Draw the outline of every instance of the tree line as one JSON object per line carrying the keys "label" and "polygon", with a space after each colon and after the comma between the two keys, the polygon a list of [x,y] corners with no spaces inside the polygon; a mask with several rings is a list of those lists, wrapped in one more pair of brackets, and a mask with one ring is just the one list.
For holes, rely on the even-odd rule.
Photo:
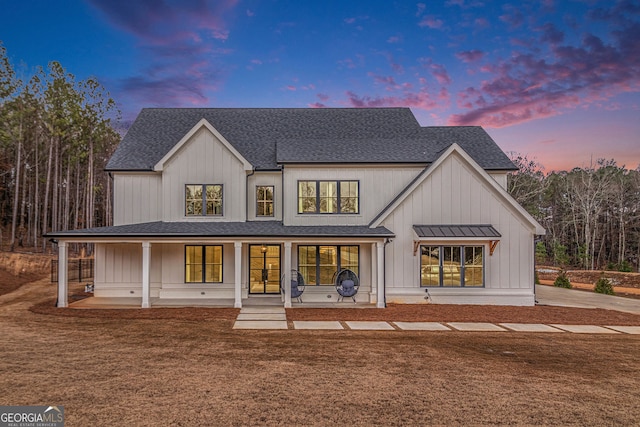
{"label": "tree line", "polygon": [[50,245],[41,235],[51,231],[111,225],[111,190],[110,181],[103,169],[120,138],[110,121],[118,116],[115,102],[95,78],[78,81],[57,62],[50,62],[46,68],[39,67],[27,82],[18,78],[5,49],[0,43],[0,246],[13,250],[21,246],[47,251]]}
{"label": "tree line", "polygon": [[601,159],[586,167],[577,167],[571,170],[544,174],[542,165],[524,156],[513,154],[512,159],[521,170],[509,175],[508,190],[546,229],[546,234],[536,243],[536,261],[565,267],[570,266],[588,269],[604,269],[624,271],[640,271],[640,165],[636,170],[617,165],[615,161]]}

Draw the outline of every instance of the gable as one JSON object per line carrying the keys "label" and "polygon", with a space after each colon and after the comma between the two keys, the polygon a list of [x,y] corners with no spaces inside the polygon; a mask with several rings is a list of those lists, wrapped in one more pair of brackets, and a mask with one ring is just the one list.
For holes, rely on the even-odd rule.
{"label": "gable", "polygon": [[175,145],[154,165],[154,171],[161,172],[165,166],[184,146],[192,141],[194,137],[200,130],[204,129],[209,132],[214,136],[214,141],[220,144],[224,147],[242,164],[245,171],[249,171],[253,169],[252,165],[238,152],[236,148],[227,141],[206,119],[202,119]]}
{"label": "gable", "polygon": [[378,227],[402,205],[408,203],[413,203],[412,212],[419,212],[421,217],[428,217],[431,224],[458,224],[491,223],[491,217],[497,215],[496,210],[505,209],[518,219],[525,227],[531,229],[534,234],[541,235],[545,234],[544,228],[511,196],[458,145],[454,143],[438,160],[426,168],[389,204],[371,221],[370,226]]}

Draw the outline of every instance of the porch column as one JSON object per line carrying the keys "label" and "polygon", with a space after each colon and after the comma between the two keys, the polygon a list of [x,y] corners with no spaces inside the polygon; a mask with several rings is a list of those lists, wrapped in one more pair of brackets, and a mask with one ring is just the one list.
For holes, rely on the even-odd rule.
{"label": "porch column", "polygon": [[372,243],[371,246],[371,284],[370,303],[373,303],[377,301],[377,258],[376,243]]}
{"label": "porch column", "polygon": [[242,276],[242,242],[234,241],[235,259],[235,266],[234,270],[235,274],[234,287],[234,308],[242,308],[241,280]]}
{"label": "porch column", "polygon": [[385,308],[385,300],[384,277],[384,242],[376,242],[377,250],[377,301],[376,308]]}
{"label": "porch column", "polygon": [[292,305],[291,300],[291,256],[292,242],[284,242],[284,280],[284,289],[285,295],[284,308],[291,308]]}
{"label": "porch column", "polygon": [[150,271],[151,249],[151,243],[147,241],[142,242],[142,303],[141,308],[150,308]]}
{"label": "porch column", "polygon": [[59,241],[58,244],[58,300],[57,307],[68,307],[68,285],[67,280],[68,264],[67,247],[67,243],[63,241]]}

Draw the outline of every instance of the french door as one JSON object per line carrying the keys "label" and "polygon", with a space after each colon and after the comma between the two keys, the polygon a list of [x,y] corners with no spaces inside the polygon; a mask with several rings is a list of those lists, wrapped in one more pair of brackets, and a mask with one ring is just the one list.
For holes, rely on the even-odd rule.
{"label": "french door", "polygon": [[249,245],[250,280],[249,291],[250,294],[280,294],[281,263],[280,252],[280,245]]}

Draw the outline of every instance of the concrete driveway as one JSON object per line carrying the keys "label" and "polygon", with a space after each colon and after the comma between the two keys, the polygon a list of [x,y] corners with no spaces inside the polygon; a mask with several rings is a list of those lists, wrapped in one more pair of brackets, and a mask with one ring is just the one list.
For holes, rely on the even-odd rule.
{"label": "concrete driveway", "polygon": [[636,314],[640,314],[640,299],[634,299],[600,294],[592,292],[561,288],[553,286],[543,285],[536,285],[536,302],[541,305],[588,308],[600,308]]}

